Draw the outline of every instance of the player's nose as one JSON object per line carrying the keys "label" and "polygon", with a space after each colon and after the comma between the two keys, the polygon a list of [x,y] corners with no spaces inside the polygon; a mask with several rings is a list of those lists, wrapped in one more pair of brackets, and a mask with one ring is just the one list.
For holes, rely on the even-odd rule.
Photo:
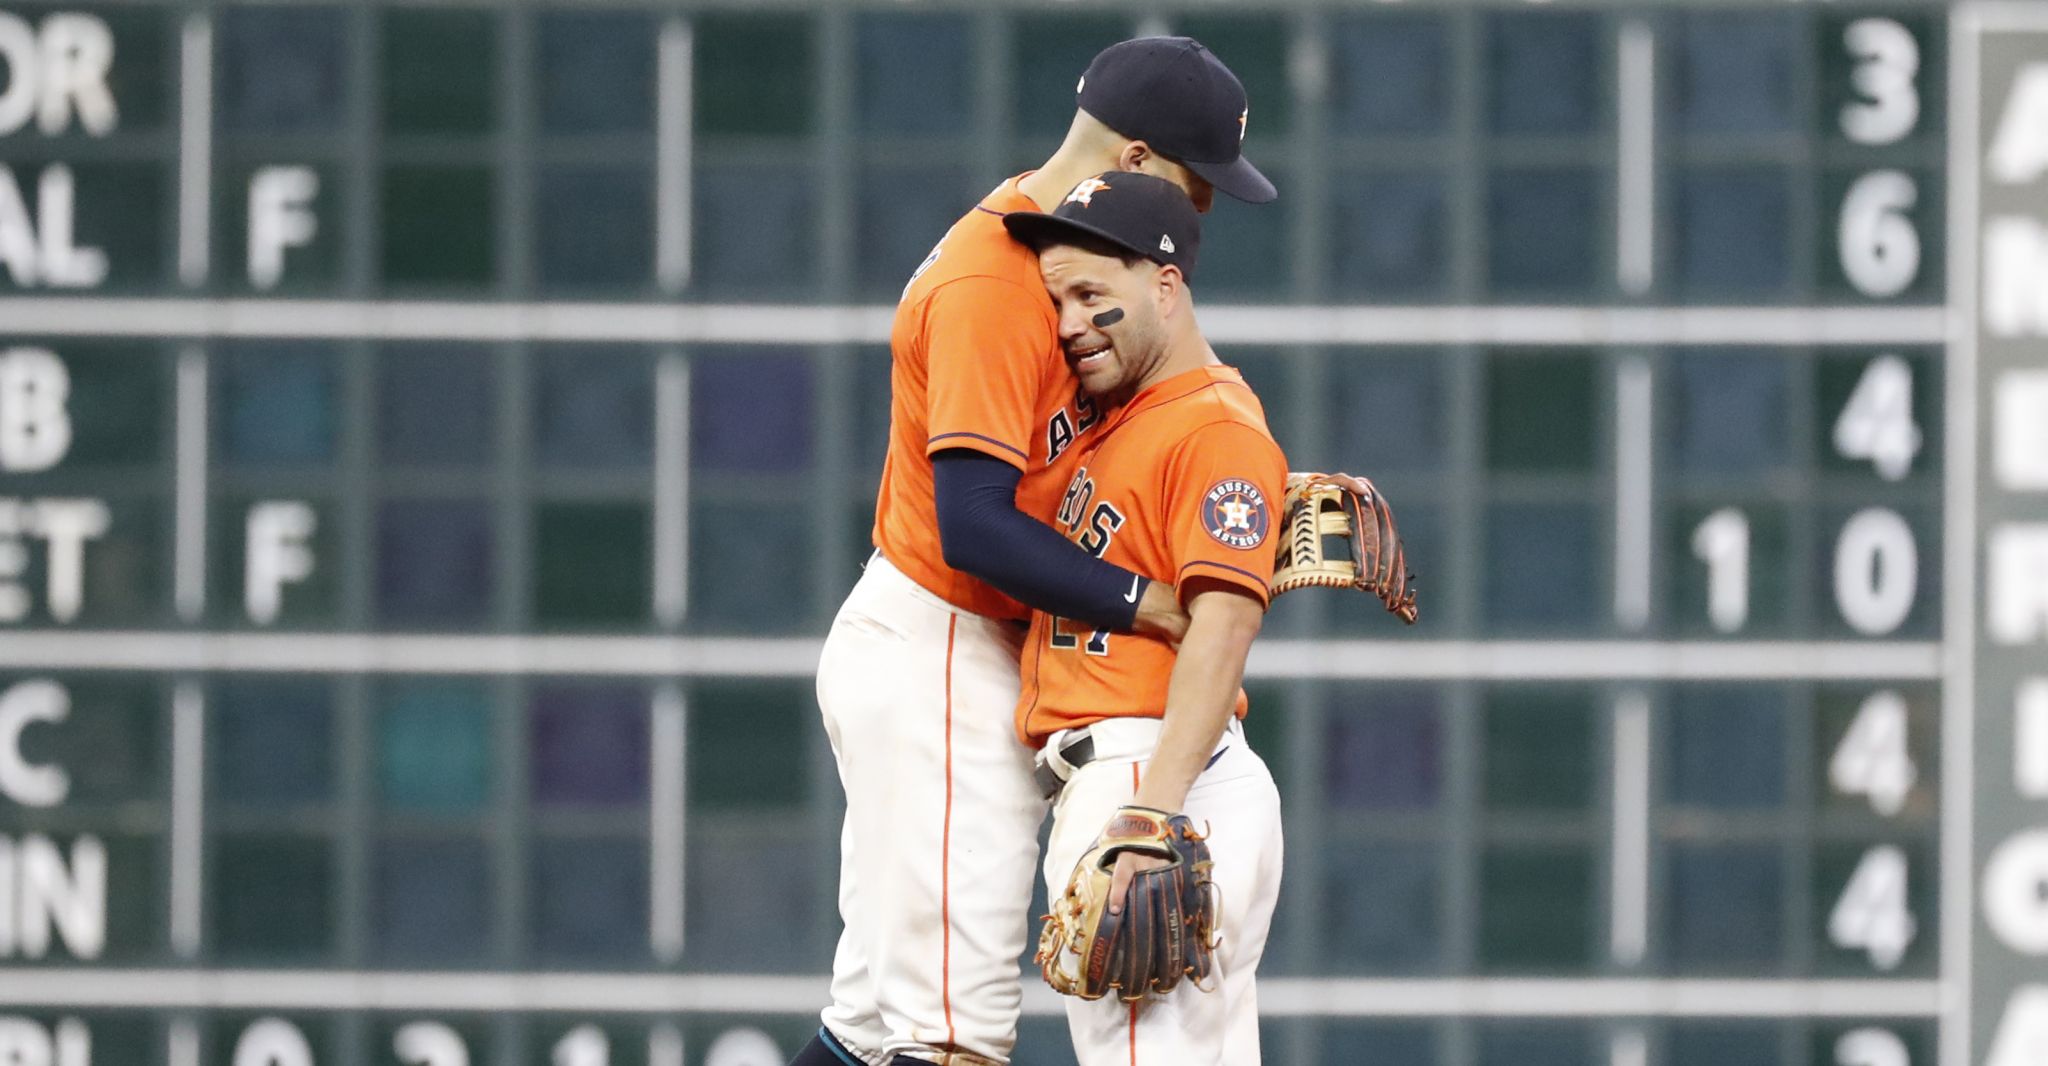
{"label": "player's nose", "polygon": [[1066,345],[1086,335],[1090,328],[1086,314],[1076,306],[1070,304],[1061,308],[1058,326],[1060,340]]}

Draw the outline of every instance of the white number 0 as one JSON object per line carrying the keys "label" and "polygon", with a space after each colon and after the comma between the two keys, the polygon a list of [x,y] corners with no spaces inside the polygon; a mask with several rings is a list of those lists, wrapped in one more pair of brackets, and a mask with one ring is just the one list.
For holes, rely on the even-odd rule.
{"label": "white number 0", "polygon": [[1896,512],[1879,506],[1858,511],[1845,525],[1837,541],[1834,574],[1834,590],[1838,608],[1848,625],[1867,636],[1881,636],[1894,630],[1908,618],[1917,590],[1917,549],[1910,527]]}

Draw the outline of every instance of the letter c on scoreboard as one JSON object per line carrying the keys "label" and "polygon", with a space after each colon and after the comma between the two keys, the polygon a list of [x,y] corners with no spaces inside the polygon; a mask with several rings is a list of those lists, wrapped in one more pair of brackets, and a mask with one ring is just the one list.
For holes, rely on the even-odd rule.
{"label": "letter c on scoreboard", "polygon": [[37,722],[60,723],[67,717],[70,709],[68,693],[61,685],[49,680],[22,681],[0,693],[0,795],[28,807],[52,807],[62,802],[68,793],[68,775],[60,766],[30,764],[21,753],[22,734],[30,724]]}

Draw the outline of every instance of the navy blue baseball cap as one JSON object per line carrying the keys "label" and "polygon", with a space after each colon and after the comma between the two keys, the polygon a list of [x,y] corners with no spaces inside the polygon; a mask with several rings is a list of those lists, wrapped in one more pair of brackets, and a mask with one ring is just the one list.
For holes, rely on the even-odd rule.
{"label": "navy blue baseball cap", "polygon": [[1200,240],[1200,217],[1186,193],[1173,182],[1142,173],[1111,171],[1081,181],[1051,213],[1022,211],[1005,214],[1003,222],[1014,238],[1038,250],[1057,244],[1107,245],[1134,256],[1178,268],[1184,276],[1191,276],[1197,260]]}
{"label": "navy blue baseball cap", "polygon": [[1241,82],[1213,53],[1192,38],[1159,36],[1130,39],[1108,47],[1094,58],[1077,87],[1078,107],[1124,137],[1145,141],[1153,150],[1184,165],[1224,193],[1250,203],[1268,203],[1278,196],[1273,184],[1242,155],[1242,143],[1248,127],[1248,100]]}

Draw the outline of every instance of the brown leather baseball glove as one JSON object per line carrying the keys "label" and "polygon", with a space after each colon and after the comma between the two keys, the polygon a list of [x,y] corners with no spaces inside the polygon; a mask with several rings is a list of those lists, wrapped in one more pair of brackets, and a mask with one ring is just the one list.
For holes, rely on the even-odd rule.
{"label": "brown leather baseball glove", "polygon": [[1345,475],[1290,473],[1282,506],[1285,524],[1277,544],[1272,590],[1275,596],[1303,587],[1352,587],[1371,593],[1408,625],[1418,621],[1416,592],[1389,501],[1366,479]]}
{"label": "brown leather baseball glove", "polygon": [[[1049,985],[1059,993],[1094,1000],[1114,990],[1127,1003],[1170,992],[1186,977],[1198,987],[1213,972],[1217,911],[1210,875],[1213,865],[1208,846],[1187,817],[1143,807],[1124,806],[1111,818],[1102,834],[1077,863],[1066,890],[1045,917],[1036,958]],[[1167,860],[1166,866],[1139,871],[1132,877],[1120,915],[1110,913],[1108,903],[1117,857],[1127,850]]]}

